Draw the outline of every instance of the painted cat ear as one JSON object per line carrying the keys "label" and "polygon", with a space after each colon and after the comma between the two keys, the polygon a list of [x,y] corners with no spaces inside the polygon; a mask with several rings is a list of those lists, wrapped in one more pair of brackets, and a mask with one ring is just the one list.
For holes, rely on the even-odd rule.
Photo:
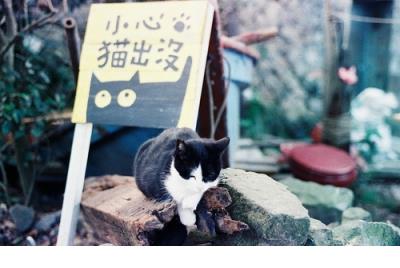
{"label": "painted cat ear", "polygon": [[222,153],[228,146],[230,141],[229,137],[225,137],[221,139],[216,141],[215,143],[216,147],[218,150],[218,151]]}
{"label": "painted cat ear", "polygon": [[134,75],[131,77],[130,82],[133,83],[140,83],[140,80],[139,71],[136,71]]}
{"label": "painted cat ear", "polygon": [[97,84],[101,83],[94,72],[92,72],[91,83],[92,84]]}

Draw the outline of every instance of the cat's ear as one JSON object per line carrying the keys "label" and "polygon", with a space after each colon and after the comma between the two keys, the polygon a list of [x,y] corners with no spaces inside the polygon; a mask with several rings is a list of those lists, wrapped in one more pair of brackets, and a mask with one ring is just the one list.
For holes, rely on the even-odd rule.
{"label": "cat's ear", "polygon": [[101,83],[100,80],[99,80],[94,72],[92,72],[91,80],[91,84],[100,84]]}
{"label": "cat's ear", "polygon": [[186,143],[182,140],[181,139],[177,139],[176,144],[176,156],[180,157],[181,159],[185,157],[187,151],[187,147]]}
{"label": "cat's ear", "polygon": [[140,84],[140,80],[139,71],[136,71],[134,75],[131,77],[130,82],[133,84]]}
{"label": "cat's ear", "polygon": [[224,152],[228,146],[230,141],[229,137],[223,137],[225,138],[220,139],[216,141],[215,140],[215,145],[217,149],[220,153]]}

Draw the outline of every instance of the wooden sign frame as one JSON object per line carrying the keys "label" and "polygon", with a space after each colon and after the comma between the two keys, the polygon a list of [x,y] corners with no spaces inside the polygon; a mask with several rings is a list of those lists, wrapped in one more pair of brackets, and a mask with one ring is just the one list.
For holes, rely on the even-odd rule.
{"label": "wooden sign frame", "polygon": [[[93,123],[77,123],[75,126],[65,191],[61,217],[57,241],[58,246],[72,245],[75,237],[77,223],[79,215],[81,201],[89,152],[91,136],[93,127]],[[226,94],[226,90],[223,84],[223,72],[222,49],[219,40],[220,32],[219,28],[220,24],[219,20],[218,5],[216,0],[209,0],[214,9],[208,47],[208,57],[215,60],[210,66],[213,76],[211,85],[206,85],[207,80],[202,78],[199,83],[203,82],[203,89],[201,92],[201,100],[198,104],[199,110],[203,111],[210,106],[209,98],[204,87],[208,86],[212,87],[213,93],[213,97],[217,100],[216,107],[220,109]],[[198,110],[196,116],[199,120],[194,120],[191,128],[195,130],[198,123],[198,131],[202,137],[209,137],[208,134],[210,115],[206,113],[200,113],[200,115]],[[225,137],[227,133],[226,126],[226,118],[224,113],[220,123],[217,127],[216,138]],[[224,162],[224,166],[227,166],[228,160],[228,155],[225,155]],[[206,67],[204,63],[204,66],[199,66],[203,73],[203,78]],[[206,57],[207,55],[202,55],[202,57]]]}
{"label": "wooden sign frame", "polygon": [[70,159],[67,178],[63,204],[57,241],[57,245],[60,246],[72,245],[75,235],[78,218],[79,217],[80,205],[83,189],[90,144],[91,137],[93,126],[90,122],[85,124],[76,124],[74,131],[73,141],[72,146]]}

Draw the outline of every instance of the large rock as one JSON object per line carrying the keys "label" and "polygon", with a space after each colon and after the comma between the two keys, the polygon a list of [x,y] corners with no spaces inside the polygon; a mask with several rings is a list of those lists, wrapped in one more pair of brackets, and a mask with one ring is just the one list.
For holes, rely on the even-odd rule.
{"label": "large rock", "polygon": [[359,203],[365,204],[369,204],[381,207],[390,209],[393,211],[398,211],[400,208],[400,183],[392,183],[370,182],[360,182],[354,187],[355,194]]}
{"label": "large rock", "polygon": [[370,221],[372,220],[371,215],[372,214],[362,208],[358,207],[352,207],[345,210],[342,215],[342,223],[345,223],[349,221],[359,220]]}
{"label": "large rock", "polygon": [[0,203],[0,221],[4,219],[3,218],[7,215],[7,208],[6,204],[2,203]]}
{"label": "large rock", "polygon": [[363,205],[363,207],[371,213],[371,218],[372,216],[373,221],[385,222],[389,222],[395,225],[396,226],[400,227],[400,215],[399,213],[395,211],[391,211],[390,209],[384,208],[378,206],[370,205]]}
{"label": "large rock", "polygon": [[300,201],[297,197],[287,190],[285,186],[277,182],[265,175],[234,169],[226,169],[221,172],[222,183],[230,190],[232,198],[232,203],[228,210],[233,218],[246,222],[250,226],[250,230],[234,237],[229,243],[236,245],[304,245],[308,237],[310,221],[307,210],[302,205]]}
{"label": "large rock", "polygon": [[33,209],[32,208],[17,204],[11,207],[9,212],[10,212],[11,219],[12,219],[15,224],[16,228],[19,232],[24,232],[30,229],[34,221],[35,213]]}
{"label": "large rock", "polygon": [[296,195],[301,201],[303,205],[307,208],[311,217],[319,220],[326,224],[334,222],[338,222],[341,220],[342,212],[352,206],[354,196],[352,191],[346,188],[342,188],[328,185],[323,185],[313,182],[307,182],[296,179],[292,177],[287,177],[279,181],[286,185],[290,191]]}
{"label": "large rock", "polygon": [[377,222],[368,222],[359,220],[357,221],[350,221],[343,224],[333,229],[334,240],[335,239],[342,241],[345,245],[366,246],[400,246],[400,229],[397,227],[389,223]]}
{"label": "large rock", "polygon": [[61,211],[58,211],[50,213],[44,215],[36,222],[35,227],[39,232],[47,232],[51,230],[51,228],[55,226],[60,220],[61,215]]}
{"label": "large rock", "polygon": [[321,222],[315,219],[311,218],[310,221],[310,230],[307,245],[312,246],[330,246],[341,245],[343,244],[339,241],[334,239],[332,230],[327,226]]}

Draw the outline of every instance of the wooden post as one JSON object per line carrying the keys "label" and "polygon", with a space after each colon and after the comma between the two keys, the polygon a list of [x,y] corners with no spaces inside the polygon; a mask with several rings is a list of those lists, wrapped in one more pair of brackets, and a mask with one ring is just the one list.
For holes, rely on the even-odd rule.
{"label": "wooden post", "polygon": [[343,37],[344,33],[343,28],[343,23],[332,15],[331,10],[330,1],[326,1],[324,6],[325,16],[325,75],[324,80],[325,84],[324,93],[324,106],[323,129],[323,139],[324,143],[332,145],[348,151],[350,146],[350,129],[351,125],[350,108],[350,101],[351,99],[349,86],[345,85],[340,79],[338,75],[338,69],[345,65],[345,51],[343,47]]}
{"label": "wooden post", "polygon": [[[57,241],[57,245],[63,246],[66,245],[72,245],[76,230],[76,226],[78,219],[80,202],[83,189],[86,167],[90,144],[92,129],[92,124],[77,124],[75,127],[74,135],[66,184],[59,230]],[[68,17],[64,19],[63,24],[66,32],[66,36],[68,45],[72,69],[76,85],[78,81],[79,67],[79,63],[81,44],[75,19],[72,17]]]}
{"label": "wooden post", "polygon": [[[218,5],[216,0],[210,1],[214,6],[215,10],[213,20],[207,59],[208,63],[206,66],[211,69],[205,71],[210,73],[210,85],[207,80],[207,74],[205,75],[200,103],[197,131],[201,137],[219,139],[227,136],[226,107],[226,101],[227,94],[225,85],[223,63],[223,55],[222,46],[220,38],[220,18],[218,10]],[[227,149],[222,157],[223,157],[223,167],[227,167],[229,164],[229,154]],[[211,86],[212,92],[212,96],[209,96],[208,91],[208,85]],[[210,115],[210,109],[214,112],[213,116]],[[210,118],[214,118],[214,122],[211,122]],[[210,102],[210,97],[212,98],[212,102]],[[215,127],[214,131],[211,130]]]}
{"label": "wooden post", "polygon": [[59,229],[57,241],[57,245],[60,246],[72,245],[75,234],[77,221],[79,214],[80,203],[83,190],[85,175],[93,124],[89,123],[86,124],[76,124],[75,129],[68,171],[67,180],[63,201],[63,205]]}
{"label": "wooden post", "polygon": [[362,21],[362,17],[385,18],[392,18],[394,6],[394,0],[389,0],[379,1],[353,0],[352,11],[352,16],[360,16],[359,19],[353,19],[351,25],[351,32],[349,45],[351,61],[357,68],[358,78],[358,83],[354,86],[353,94],[357,94],[367,87],[376,87],[387,91],[388,85],[388,75],[390,56],[390,52],[389,48],[391,38],[392,24],[388,23],[371,23],[366,21]]}

